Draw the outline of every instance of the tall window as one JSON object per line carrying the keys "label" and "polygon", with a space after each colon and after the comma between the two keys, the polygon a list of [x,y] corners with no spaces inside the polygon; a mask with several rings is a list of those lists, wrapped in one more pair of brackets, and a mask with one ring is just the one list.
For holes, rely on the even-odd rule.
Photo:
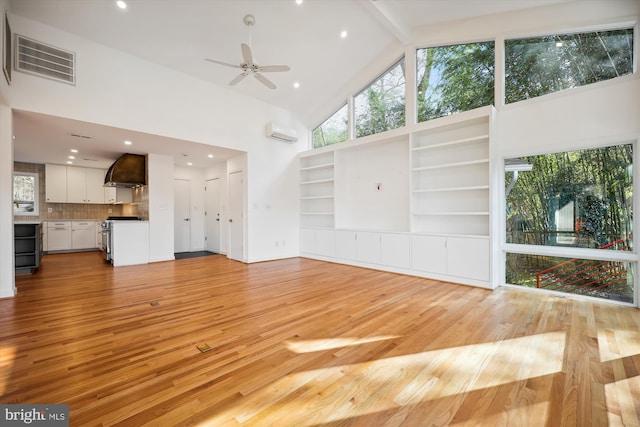
{"label": "tall window", "polygon": [[417,109],[419,122],[425,121],[455,113],[494,104],[494,41],[477,43],[418,49],[416,53],[417,75]]}
{"label": "tall window", "polygon": [[[515,253],[508,253],[506,269],[508,283],[605,298],[633,302],[633,276],[627,259],[629,252],[633,250],[633,144],[622,145],[509,159],[505,161],[506,225],[506,243]],[[570,255],[562,257],[553,254],[544,247],[563,247],[568,249],[560,254]],[[598,249],[589,252],[589,256],[572,248]],[[576,258],[571,257],[571,253],[580,253]]]}
{"label": "tall window", "polygon": [[403,58],[380,77],[355,96],[354,100],[356,137],[361,137],[405,126],[405,63]]}
{"label": "tall window", "polygon": [[633,72],[633,28],[619,30],[545,36],[533,38],[505,40],[505,102],[511,103],[566,89],[589,84],[622,76]]}
{"label": "tall window", "polygon": [[318,148],[346,141],[348,136],[348,106],[346,104],[320,125],[313,130],[313,148]]}
{"label": "tall window", "polygon": [[16,172],[14,174],[13,191],[14,215],[39,215],[38,200],[39,195],[38,186],[38,173]]}

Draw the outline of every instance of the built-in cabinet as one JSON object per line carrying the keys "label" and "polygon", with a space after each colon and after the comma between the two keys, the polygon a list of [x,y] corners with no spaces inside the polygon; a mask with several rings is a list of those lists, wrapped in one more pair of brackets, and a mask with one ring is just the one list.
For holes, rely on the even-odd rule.
{"label": "built-in cabinet", "polygon": [[41,224],[37,223],[14,223],[14,243],[15,273],[30,273],[40,266],[40,260],[42,252]]}
{"label": "built-in cabinet", "polygon": [[98,204],[129,203],[132,201],[132,191],[128,188],[103,187],[106,172],[104,169],[69,166],[50,164],[45,164],[45,187],[46,201],[49,203],[75,203]]}
{"label": "built-in cabinet", "polygon": [[62,251],[76,251],[94,249],[98,248],[97,240],[96,221],[88,220],[72,221],[45,221],[45,240],[46,244],[44,250],[49,252]]}
{"label": "built-in cabinet", "polygon": [[490,213],[490,150],[492,106],[419,124],[406,131],[394,131],[349,142],[300,154],[300,249],[303,256],[486,287],[491,287]]}

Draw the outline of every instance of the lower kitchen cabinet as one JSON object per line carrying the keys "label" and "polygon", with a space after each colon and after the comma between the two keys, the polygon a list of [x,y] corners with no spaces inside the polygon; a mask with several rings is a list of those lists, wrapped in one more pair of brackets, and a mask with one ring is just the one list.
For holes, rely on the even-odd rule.
{"label": "lower kitchen cabinet", "polygon": [[46,229],[47,237],[47,251],[63,251],[72,249],[71,232],[71,221],[48,221]]}
{"label": "lower kitchen cabinet", "polygon": [[71,249],[92,249],[96,248],[96,240],[95,221],[72,221],[71,230]]}
{"label": "lower kitchen cabinet", "polygon": [[37,223],[16,223],[14,226],[14,241],[15,273],[30,273],[40,266],[40,260],[42,252],[41,224]]}
{"label": "lower kitchen cabinet", "polygon": [[49,252],[95,249],[97,247],[96,242],[96,221],[89,220],[87,221],[77,221],[47,221],[47,225],[45,230],[47,243],[45,250]]}

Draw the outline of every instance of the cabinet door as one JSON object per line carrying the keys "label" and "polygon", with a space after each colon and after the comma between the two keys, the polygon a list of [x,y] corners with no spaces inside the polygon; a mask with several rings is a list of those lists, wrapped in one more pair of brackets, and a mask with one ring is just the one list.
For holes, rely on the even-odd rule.
{"label": "cabinet door", "polygon": [[104,194],[104,200],[106,204],[111,204],[116,202],[117,201],[116,196],[117,192],[115,187],[105,187],[103,188]]}
{"label": "cabinet door", "polygon": [[95,221],[73,221],[71,229],[72,249],[86,249],[95,248]]}
{"label": "cabinet door", "polygon": [[349,260],[357,260],[357,243],[356,239],[357,237],[355,232],[343,230],[337,230],[335,233],[335,256],[340,259]]}
{"label": "cabinet door", "polygon": [[63,203],[67,202],[67,166],[47,164],[45,166],[45,189],[46,201],[50,203]]}
{"label": "cabinet door", "polygon": [[411,262],[411,249],[410,238],[408,234],[388,234],[384,233],[380,235],[381,253],[381,264],[399,268],[410,268]]}
{"label": "cabinet door", "polygon": [[440,236],[414,235],[412,238],[412,269],[439,274],[447,274],[447,238]]}
{"label": "cabinet door", "polygon": [[58,226],[50,226],[47,231],[48,235],[48,251],[67,250],[71,250],[71,229],[69,225],[60,225]]}
{"label": "cabinet door", "polygon": [[86,203],[105,204],[104,189],[103,185],[104,183],[104,175],[105,173],[103,169],[87,168],[85,169],[86,177]]}
{"label": "cabinet door", "polygon": [[363,262],[377,264],[381,264],[381,250],[380,235],[379,233],[363,232],[357,232],[357,260]]}
{"label": "cabinet door", "polygon": [[335,236],[333,230],[329,230],[317,229],[316,232],[316,253],[319,255],[329,257],[335,257]]}
{"label": "cabinet door", "polygon": [[465,238],[449,237],[447,241],[447,267],[449,275],[485,281],[489,281],[490,247],[488,238]]}
{"label": "cabinet door", "polygon": [[67,167],[67,203],[86,203],[86,177],[85,168],[77,167]]}
{"label": "cabinet door", "polygon": [[306,253],[311,254],[315,253],[316,243],[316,237],[314,229],[300,229],[300,253]]}

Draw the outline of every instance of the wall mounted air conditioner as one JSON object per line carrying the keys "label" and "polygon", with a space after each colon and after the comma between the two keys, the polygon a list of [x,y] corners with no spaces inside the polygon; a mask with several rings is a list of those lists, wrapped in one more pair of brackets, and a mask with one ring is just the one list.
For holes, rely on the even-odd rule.
{"label": "wall mounted air conditioner", "polygon": [[272,123],[268,123],[266,126],[266,136],[269,138],[291,143],[293,143],[297,141],[296,131],[293,129],[285,127]]}

